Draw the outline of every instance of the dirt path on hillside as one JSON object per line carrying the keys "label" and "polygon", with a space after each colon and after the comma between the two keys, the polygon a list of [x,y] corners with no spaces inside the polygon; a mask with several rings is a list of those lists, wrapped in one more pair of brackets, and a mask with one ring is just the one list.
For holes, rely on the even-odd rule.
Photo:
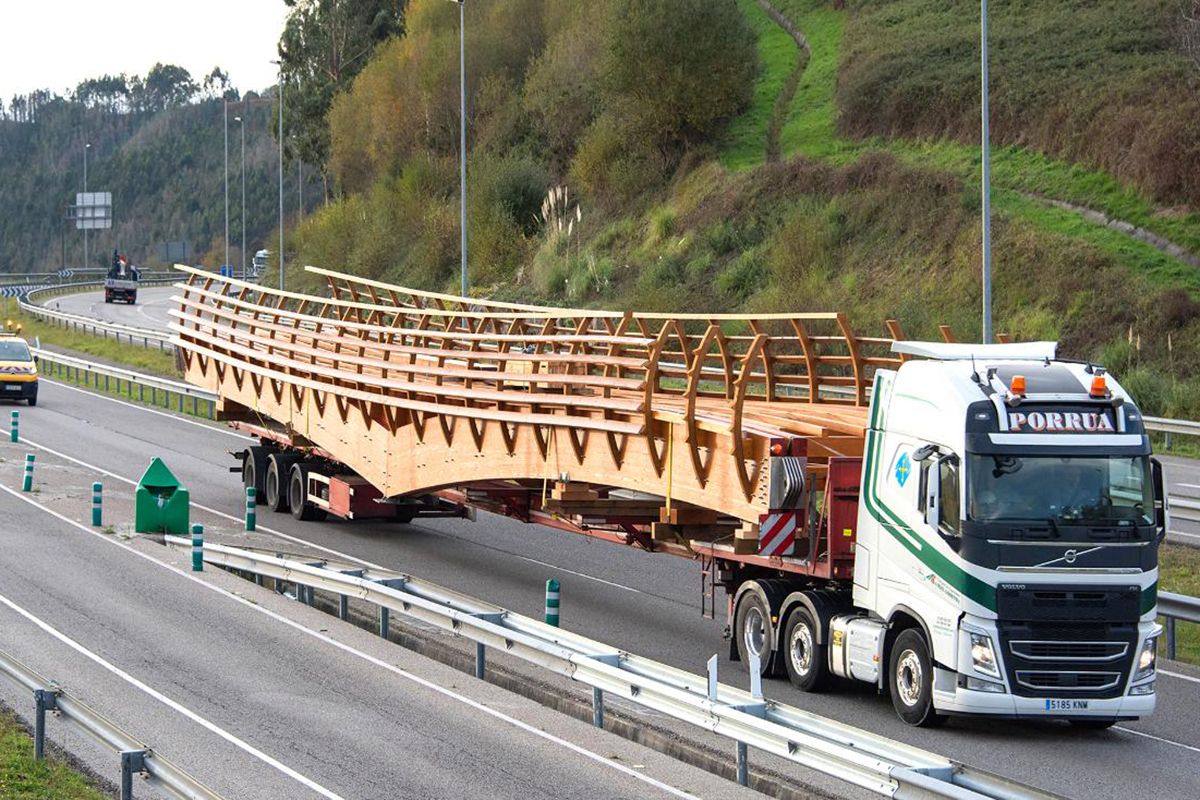
{"label": "dirt path on hillside", "polygon": [[766,149],[766,161],[771,164],[780,160],[780,138],[783,125],[797,90],[801,78],[811,58],[811,49],[807,39],[783,13],[776,8],[767,0],[757,0],[759,6],[769,18],[789,35],[795,41],[801,52],[801,58],[776,100],[767,134]]}
{"label": "dirt path on hillside", "polygon": [[1137,226],[1132,223],[1112,217],[1104,212],[1084,206],[1035,193],[1019,192],[1024,197],[1081,215],[1086,219],[1122,233],[1151,246],[1168,256],[1175,258],[1196,269],[1200,269],[1200,256],[1169,240],[1144,228]]}

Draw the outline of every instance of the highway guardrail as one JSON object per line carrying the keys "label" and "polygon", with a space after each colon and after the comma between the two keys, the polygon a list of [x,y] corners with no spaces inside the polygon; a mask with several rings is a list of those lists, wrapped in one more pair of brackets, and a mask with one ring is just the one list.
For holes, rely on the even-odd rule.
{"label": "highway guardrail", "polygon": [[[487,648],[512,656],[593,687],[594,723],[602,726],[605,693],[736,741],[739,780],[745,777],[748,745],[886,797],[956,798],[960,800],[1049,798],[1055,795],[968,767],[946,757],[762,697],[760,682],[752,679],[751,692],[716,682],[715,657],[707,677],[668,666],[404,574],[326,561],[301,561],[266,552],[205,543],[202,558],[209,564],[297,585],[297,597],[312,605],[316,589],[338,597],[339,616],[346,619],[348,596],[378,607],[381,635],[387,635],[389,613],[398,613],[476,642],[476,676],[485,676]],[[166,536],[167,543],[191,549],[192,539]]]}
{"label": "highway guardrail", "polygon": [[132,800],[132,780],[135,773],[143,774],[153,783],[177,797],[187,800],[221,800],[220,796],[162,755],[135,738],[102,715],[5,652],[0,650],[0,671],[17,685],[32,693],[35,713],[34,734],[35,756],[40,760],[44,752],[46,711],[50,711],[60,719],[73,724],[96,740],[119,754],[121,771],[120,800]]}
{"label": "highway guardrail", "polygon": [[35,347],[33,351],[39,360],[43,374],[60,377],[70,381],[111,393],[123,394],[144,403],[176,409],[181,413],[186,413],[187,400],[191,401],[193,415],[216,420],[216,395],[191,384],[110,365],[97,363],[76,357]]}
{"label": "highway guardrail", "polygon": [[[82,289],[103,287],[103,281],[86,281],[34,289],[18,299],[18,305],[23,312],[42,320],[61,327],[148,348],[156,348],[166,353],[171,347],[170,332],[108,322],[85,316],[52,309],[41,304],[46,300],[57,295],[77,292]],[[144,276],[139,282],[142,286],[153,285],[171,285],[177,278],[169,273],[158,275]]]}
{"label": "highway guardrail", "polygon": [[1165,657],[1174,661],[1176,654],[1176,620],[1200,624],[1200,598],[1161,591],[1157,594],[1158,614],[1165,618]]}

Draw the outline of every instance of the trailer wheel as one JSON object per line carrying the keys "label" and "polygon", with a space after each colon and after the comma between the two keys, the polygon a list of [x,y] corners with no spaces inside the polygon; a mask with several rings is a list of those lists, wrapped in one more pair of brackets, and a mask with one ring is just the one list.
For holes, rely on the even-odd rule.
{"label": "trailer wheel", "polygon": [[259,445],[254,445],[246,449],[242,464],[242,472],[243,484],[245,488],[254,488],[259,499],[265,499],[265,482],[268,465],[268,457],[271,451],[266,447]]}
{"label": "trailer wheel", "polygon": [[773,635],[770,611],[757,592],[748,592],[739,604],[735,618],[735,637],[741,662],[750,670],[751,654],[757,655],[760,661],[760,673],[764,678],[772,673],[772,641]]}
{"label": "trailer wheel", "polygon": [[790,681],[796,688],[806,692],[819,692],[828,688],[831,682],[828,664],[828,645],[818,643],[818,629],[808,609],[798,605],[789,613],[780,652]]}
{"label": "trailer wheel", "polygon": [[302,463],[295,463],[290,470],[288,485],[288,504],[292,515],[295,519],[303,521],[323,521],[327,515],[326,510],[319,507],[307,500],[307,488],[310,468]]}
{"label": "trailer wheel", "polygon": [[297,456],[289,453],[273,452],[267,457],[267,469],[265,479],[265,498],[267,506],[274,512],[285,512],[289,511],[287,484],[288,478],[292,465],[298,460]]}
{"label": "trailer wheel", "polygon": [[926,641],[922,632],[914,627],[900,632],[893,644],[889,661],[889,687],[894,707],[900,717],[908,724],[919,727],[937,727],[947,718],[935,711],[932,698],[933,666]]}

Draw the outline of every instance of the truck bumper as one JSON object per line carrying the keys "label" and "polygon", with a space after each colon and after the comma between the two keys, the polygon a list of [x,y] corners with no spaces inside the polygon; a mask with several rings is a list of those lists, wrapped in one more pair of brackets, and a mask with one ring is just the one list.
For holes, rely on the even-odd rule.
{"label": "truck bumper", "polygon": [[1026,697],[973,690],[958,687],[953,691],[934,691],[935,708],[946,714],[981,715],[1028,719],[1092,719],[1099,720],[1134,719],[1150,715],[1155,710],[1156,694],[1131,696],[1127,695],[1109,699],[1063,700],[1052,697]]}

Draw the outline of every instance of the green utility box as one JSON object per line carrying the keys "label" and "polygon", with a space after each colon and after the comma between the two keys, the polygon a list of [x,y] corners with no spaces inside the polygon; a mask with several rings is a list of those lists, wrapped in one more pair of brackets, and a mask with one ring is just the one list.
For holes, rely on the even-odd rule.
{"label": "green utility box", "polygon": [[135,498],[135,531],[141,533],[162,533],[186,536],[189,530],[190,505],[189,492],[157,456],[152,461],[138,483]]}

